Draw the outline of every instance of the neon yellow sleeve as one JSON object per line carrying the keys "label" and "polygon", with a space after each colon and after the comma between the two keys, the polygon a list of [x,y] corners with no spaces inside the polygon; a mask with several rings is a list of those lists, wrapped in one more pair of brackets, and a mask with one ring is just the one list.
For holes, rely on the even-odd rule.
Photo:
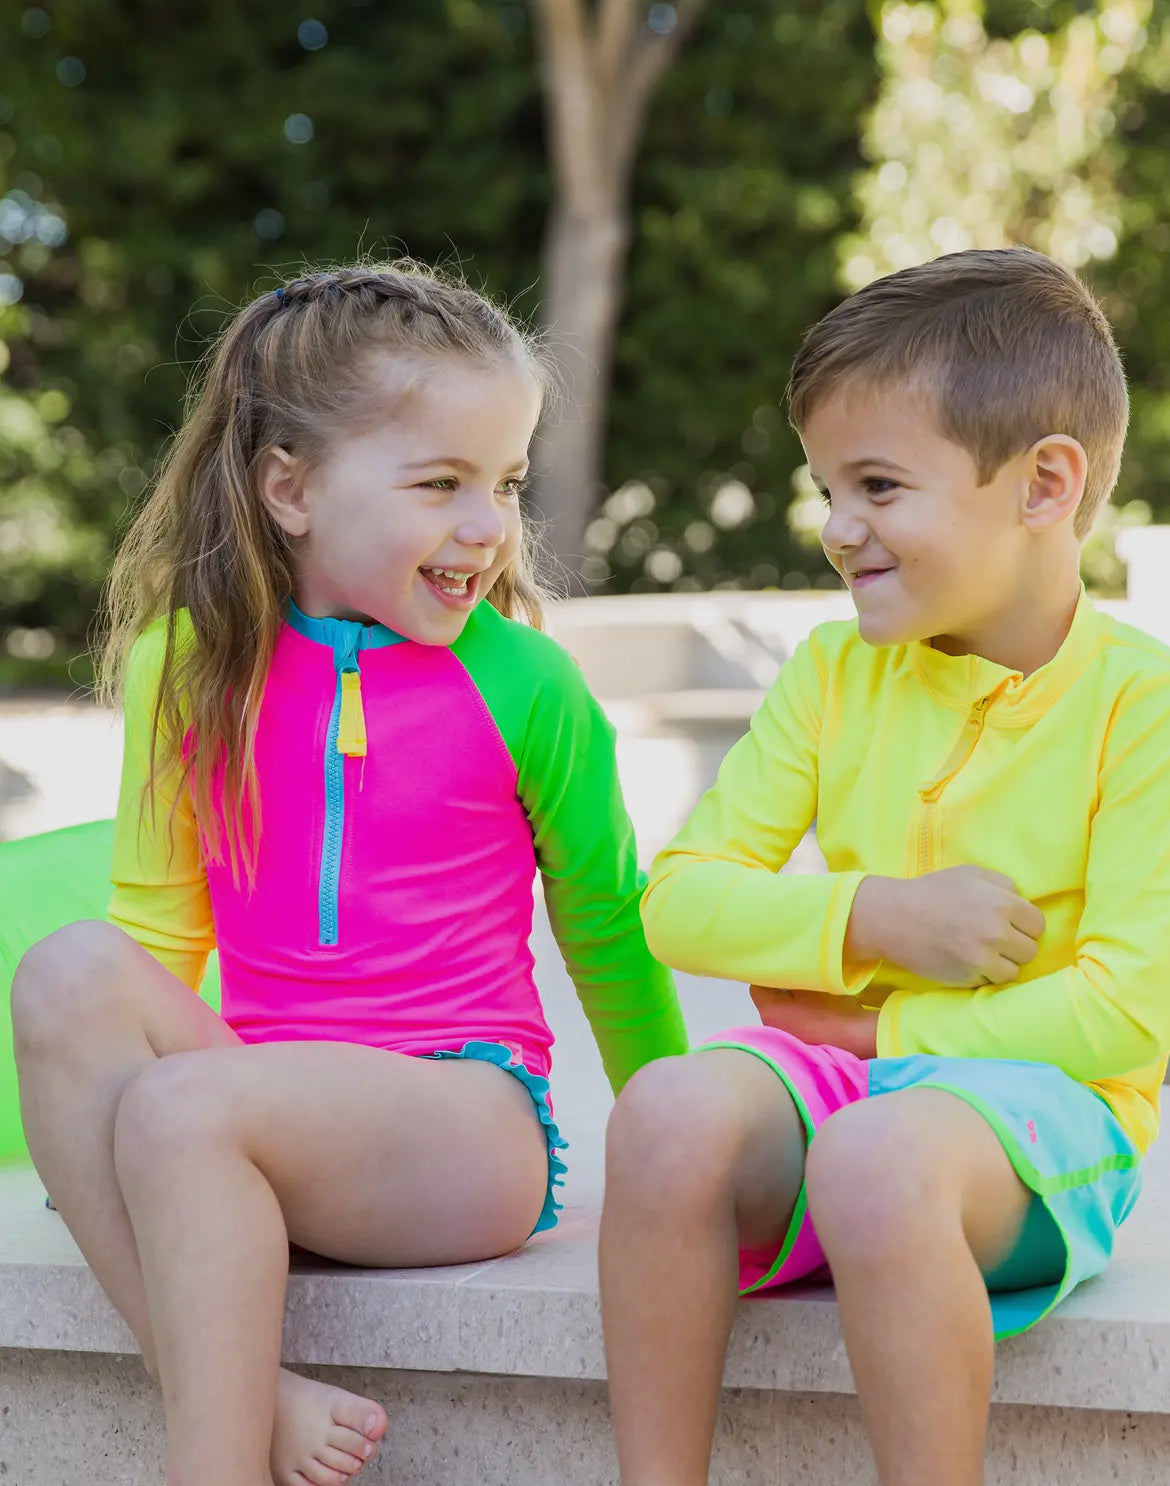
{"label": "neon yellow sleeve", "polygon": [[1170,681],[1145,682],[1118,705],[1106,739],[1098,777],[1098,804],[1091,828],[1083,913],[1076,940],[1074,962],[1067,968],[1029,981],[971,991],[899,991],[888,997],[879,1019],[878,1051],[884,1056],[918,1053],[1051,1062],[1081,1082],[1100,1080],[1147,1067],[1166,1056],[1170,1039]]}
{"label": "neon yellow sleeve", "polygon": [[[143,794],[149,777],[152,724],[165,643],[165,621],[157,621],[140,636],[131,653],[125,686],[123,762],[110,872],[113,890],[107,917],[148,950],[192,990],[199,990],[215,939],[209,893],[197,826],[190,798],[174,772],[157,776],[153,812]],[[167,830],[171,807],[180,790],[171,830]]]}
{"label": "neon yellow sleeve", "polygon": [[824,698],[824,667],[814,634],[785,664],[744,737],[727,753],[714,786],[703,796],[684,828],[654,862],[642,909],[650,950],[668,964],[691,973],[775,987],[856,994],[868,983],[877,966],[856,970],[844,964],[844,940],[855,893],[864,873],[854,871],[819,875],[779,874],[816,816],[818,800],[818,745]]}

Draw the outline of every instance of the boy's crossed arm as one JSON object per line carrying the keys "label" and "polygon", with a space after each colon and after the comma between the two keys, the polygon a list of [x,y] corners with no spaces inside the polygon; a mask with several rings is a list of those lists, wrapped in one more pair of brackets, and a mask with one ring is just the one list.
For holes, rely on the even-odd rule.
{"label": "boy's crossed arm", "polygon": [[[861,965],[885,961],[939,985],[965,987],[1008,983],[1036,956],[1046,920],[1040,910],[1019,895],[1012,880],[1001,874],[972,866],[956,866],[913,879],[866,876],[856,891],[845,939],[845,960]],[[879,1012],[861,1007],[853,999],[816,991],[797,991],[752,985],[752,997],[763,1022],[812,1043],[831,1043],[863,1057],[877,1056]]]}
{"label": "boy's crossed arm", "polygon": [[[1013,978],[1044,929],[1039,916],[998,874],[965,865],[915,879],[876,879],[858,870],[806,877],[778,872],[815,818],[818,801],[817,752],[824,692],[815,657],[806,644],[783,667],[780,678],[684,829],[654,865],[642,908],[651,951],[679,969],[750,983],[767,1020],[809,1040],[834,1041],[865,1056],[919,1054],[1050,1062],[1085,1083],[1157,1064],[1170,1046],[1170,678],[1162,674],[1140,681],[1117,699],[1097,773],[1095,800],[1068,807],[1092,810],[1082,916],[1064,968],[1017,984]],[[940,989],[895,991],[876,1014],[852,1000],[869,983],[882,957],[934,982]],[[767,986],[795,994],[768,996]]]}

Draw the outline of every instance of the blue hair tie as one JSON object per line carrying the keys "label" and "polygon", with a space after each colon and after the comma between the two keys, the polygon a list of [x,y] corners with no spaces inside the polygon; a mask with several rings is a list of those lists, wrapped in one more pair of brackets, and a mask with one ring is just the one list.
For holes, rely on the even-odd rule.
{"label": "blue hair tie", "polygon": [[279,304],[283,307],[284,295],[285,293],[284,288],[277,288],[274,292]]}

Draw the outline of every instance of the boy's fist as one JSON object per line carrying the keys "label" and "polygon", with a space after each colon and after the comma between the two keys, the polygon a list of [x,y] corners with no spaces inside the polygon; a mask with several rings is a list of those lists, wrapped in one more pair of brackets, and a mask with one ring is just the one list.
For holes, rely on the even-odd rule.
{"label": "boy's fist", "polygon": [[849,951],[857,960],[885,959],[920,977],[943,985],[966,988],[1011,982],[1035,958],[1045,926],[1044,913],[1018,894],[1015,884],[1004,874],[965,864],[911,879],[866,877],[857,891],[847,939]]}

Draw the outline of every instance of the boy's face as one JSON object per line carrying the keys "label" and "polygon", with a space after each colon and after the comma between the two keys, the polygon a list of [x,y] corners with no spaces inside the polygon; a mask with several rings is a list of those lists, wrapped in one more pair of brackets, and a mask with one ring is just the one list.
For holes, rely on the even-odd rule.
{"label": "boy's face", "polygon": [[929,639],[958,654],[978,648],[980,635],[995,624],[1009,594],[1018,591],[1026,545],[1021,513],[1029,485],[1021,461],[1009,460],[986,486],[980,486],[973,456],[941,435],[927,399],[904,387],[885,390],[858,383],[827,396],[815,406],[801,434],[813,479],[831,505],[821,538],[827,557],[849,586],[857,610],[862,638],[875,646]]}

